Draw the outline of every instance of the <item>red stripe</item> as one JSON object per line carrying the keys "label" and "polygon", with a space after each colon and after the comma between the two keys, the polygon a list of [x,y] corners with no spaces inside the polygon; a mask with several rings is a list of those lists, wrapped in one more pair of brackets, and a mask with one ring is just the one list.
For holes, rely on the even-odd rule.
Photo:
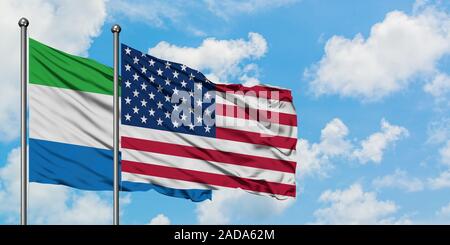
{"label": "red stripe", "polygon": [[276,112],[263,110],[259,110],[247,107],[245,108],[238,106],[216,103],[216,115],[238,118],[257,121],[270,122],[279,124],[284,125],[293,126],[297,126],[297,115]]}
{"label": "red stripe", "polygon": [[[292,102],[292,96],[290,90],[272,87],[258,85],[250,87],[247,87],[240,84],[215,84],[217,92],[238,92],[236,91],[242,92],[246,95],[254,96],[259,97],[270,99],[276,99],[282,101]],[[270,92],[274,92],[278,92],[278,98],[272,98],[275,96]]]}
{"label": "red stripe", "polygon": [[229,140],[261,145],[265,145],[273,147],[281,148],[290,149],[292,150],[296,148],[297,138],[293,138],[280,136],[264,135],[260,133],[251,132],[245,131],[226,128],[216,127],[216,138],[224,139]]}
{"label": "red stripe", "polygon": [[199,171],[168,167],[145,163],[141,163],[132,161],[122,160],[121,165],[122,171],[130,173],[174,179],[199,183],[209,184],[210,185],[227,187],[232,188],[239,188],[252,191],[261,192],[294,197],[296,193],[295,189],[295,185],[291,185],[260,180],[256,180],[247,178],[210,173]]}
{"label": "red stripe", "polygon": [[243,154],[194,147],[148,140],[133,138],[122,136],[121,139],[121,144],[122,148],[144,151],[189,158],[226,163],[235,165],[251,167],[263,169],[279,171],[291,173],[295,173],[296,162],[275,159]]}

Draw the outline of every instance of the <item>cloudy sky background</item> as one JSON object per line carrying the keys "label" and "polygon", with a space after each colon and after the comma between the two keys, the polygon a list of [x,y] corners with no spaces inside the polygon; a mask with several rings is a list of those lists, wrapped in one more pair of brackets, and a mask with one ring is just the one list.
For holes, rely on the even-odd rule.
{"label": "cloudy sky background", "polygon": [[[296,200],[279,201],[234,190],[213,192],[213,199],[199,204],[158,194],[153,191],[121,195],[122,224],[411,224],[450,223],[450,5],[447,1],[405,0],[330,1],[296,0],[201,1],[87,0],[79,1],[61,0],[2,0],[0,4],[0,53],[1,91],[0,102],[0,224],[19,223],[19,34],[18,19],[25,15],[30,21],[29,33],[31,37],[70,53],[92,58],[108,65],[112,64],[111,25],[118,22],[122,26],[121,41],[158,57],[184,63],[200,70],[213,81],[252,84],[264,83],[292,89],[299,119],[298,168],[298,196]],[[30,188],[30,224],[109,224],[112,219],[112,194],[107,192],[84,192],[65,187],[31,183]]]}

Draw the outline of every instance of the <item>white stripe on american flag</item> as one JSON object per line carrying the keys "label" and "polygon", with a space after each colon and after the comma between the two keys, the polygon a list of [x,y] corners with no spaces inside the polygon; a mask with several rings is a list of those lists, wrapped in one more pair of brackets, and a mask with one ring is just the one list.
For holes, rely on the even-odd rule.
{"label": "white stripe on american flag", "polygon": [[240,142],[232,142],[228,140],[218,139],[179,133],[154,129],[144,128],[125,125],[121,124],[121,136],[128,136],[133,138],[150,139],[154,141],[171,143],[174,144],[189,146],[193,146],[195,141],[195,146],[201,148],[215,150],[219,150],[244,154],[248,154],[250,153],[255,156],[277,159],[294,162],[296,161],[295,154],[296,149],[289,149],[275,148],[267,146],[257,146],[253,144]]}
{"label": "white stripe on american flag", "polygon": [[[216,103],[228,105],[237,105],[244,106],[248,108],[252,108],[271,111],[273,112],[277,112],[296,115],[295,109],[292,103],[287,101],[282,101],[271,99],[259,98],[252,96],[248,96],[236,94],[231,94],[219,92],[216,92],[215,101]],[[258,105],[258,108],[255,108],[255,105]]]}
{"label": "white stripe on american flag", "polygon": [[283,125],[275,123],[270,123],[266,128],[265,124],[258,121],[251,120],[238,118],[219,116],[221,115],[216,115],[216,126],[219,127],[227,128],[252,132],[274,136],[281,136],[293,138],[296,138],[297,134],[297,126],[291,126]]}

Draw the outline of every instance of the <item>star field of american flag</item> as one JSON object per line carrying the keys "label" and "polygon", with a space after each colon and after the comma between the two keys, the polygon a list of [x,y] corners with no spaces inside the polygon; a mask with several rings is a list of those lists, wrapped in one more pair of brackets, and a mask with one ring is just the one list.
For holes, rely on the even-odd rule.
{"label": "star field of american flag", "polygon": [[[205,124],[203,115],[214,118],[214,100],[215,96],[214,89],[214,84],[207,79],[203,74],[182,64],[175,63],[163,60],[141,52],[122,43],[121,99],[121,124],[190,134],[202,136],[215,137],[215,126]],[[173,102],[172,99],[173,95],[179,97],[179,101]],[[174,112],[178,113],[178,117],[171,117]]]}

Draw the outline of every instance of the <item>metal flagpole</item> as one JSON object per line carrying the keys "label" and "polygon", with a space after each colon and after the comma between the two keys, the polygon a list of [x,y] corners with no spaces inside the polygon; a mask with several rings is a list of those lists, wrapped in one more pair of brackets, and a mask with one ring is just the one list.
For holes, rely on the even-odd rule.
{"label": "metal flagpole", "polygon": [[27,225],[27,187],[28,183],[27,172],[27,120],[27,76],[28,72],[27,55],[27,28],[30,22],[25,18],[21,18],[18,23],[20,27],[21,31],[21,198],[20,221],[20,225]]}
{"label": "metal flagpole", "polygon": [[114,163],[114,175],[113,214],[113,225],[119,225],[119,162],[119,93],[119,34],[121,30],[120,26],[116,24],[111,29],[113,36],[114,70],[114,84],[113,109],[114,113],[113,118],[113,141],[114,153],[113,157]]}

